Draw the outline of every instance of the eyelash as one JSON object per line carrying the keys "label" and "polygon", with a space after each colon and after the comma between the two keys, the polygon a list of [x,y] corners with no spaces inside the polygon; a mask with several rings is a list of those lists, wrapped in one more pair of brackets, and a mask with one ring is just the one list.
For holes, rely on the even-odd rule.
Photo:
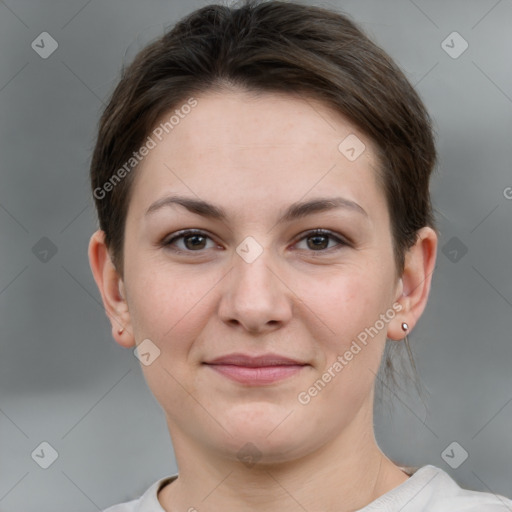
{"label": "eyelash", "polygon": [[[301,238],[297,239],[296,243],[313,236],[326,236],[338,242],[338,246],[325,249],[316,250],[307,250],[307,252],[318,253],[327,253],[333,250],[335,251],[350,245],[347,241],[328,230],[318,228],[302,234]],[[172,247],[172,243],[180,239],[184,239],[190,236],[199,235],[213,240],[208,234],[200,230],[188,230],[184,230],[179,232],[170,238],[162,242],[162,246],[171,250],[176,253],[182,254],[185,253],[201,253],[204,249],[195,251],[178,249]]]}

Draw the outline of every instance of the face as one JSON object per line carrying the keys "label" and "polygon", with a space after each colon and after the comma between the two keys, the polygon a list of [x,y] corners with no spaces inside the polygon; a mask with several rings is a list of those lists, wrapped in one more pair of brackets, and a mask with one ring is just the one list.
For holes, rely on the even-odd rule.
{"label": "face", "polygon": [[[370,423],[374,383],[383,352],[387,331],[395,316],[401,284],[395,273],[389,215],[383,192],[376,180],[376,162],[370,140],[337,114],[320,103],[285,95],[266,94],[256,98],[244,92],[223,92],[197,96],[197,105],[155,144],[138,169],[126,222],[124,284],[132,331],[137,344],[148,338],[161,352],[151,364],[142,366],[147,383],[166,413],[171,436],[234,459],[245,444],[251,442],[267,461],[281,461],[305,455],[362,423]],[[209,211],[160,200],[173,196],[210,203],[222,218]],[[332,199],[335,208],[291,208],[299,203]],[[352,152],[340,143],[351,134],[366,146],[363,152],[354,160],[362,145]],[[214,365],[215,359],[234,355],[250,357],[271,356],[272,361],[233,359]],[[288,365],[278,358],[296,362]]]}

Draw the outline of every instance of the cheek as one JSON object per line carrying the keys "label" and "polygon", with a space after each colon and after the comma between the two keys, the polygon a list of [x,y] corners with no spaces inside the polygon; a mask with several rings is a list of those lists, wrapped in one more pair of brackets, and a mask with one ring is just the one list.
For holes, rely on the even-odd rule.
{"label": "cheek", "polygon": [[[322,416],[322,411],[331,410],[331,426],[343,424],[350,421],[355,411],[359,410],[373,388],[385,345],[386,327],[375,330],[374,326],[388,307],[383,291],[372,278],[370,272],[357,274],[355,270],[352,274],[332,280],[322,295],[317,289],[310,297],[315,299],[312,310],[321,312],[320,316],[329,329],[323,330],[327,334],[322,338],[316,338],[319,357],[318,362],[318,370],[314,378],[308,383],[309,387],[300,390],[304,393],[299,397],[299,403],[306,404],[306,411]],[[333,403],[340,406],[333,408]]]}
{"label": "cheek", "polygon": [[179,268],[157,268],[147,265],[133,272],[132,289],[137,290],[130,303],[130,313],[137,341],[147,338],[151,339],[159,346],[162,351],[173,352],[185,349],[202,329],[207,319],[209,308],[209,301],[212,296],[207,293],[213,289],[218,280],[203,271],[200,276],[198,271],[179,272]]}
{"label": "cheek", "polygon": [[[324,329],[325,336],[317,340],[320,353],[317,381],[311,383],[314,387],[310,392],[304,390],[318,406],[329,407],[330,403],[344,404],[348,410],[357,409],[370,392],[380,365],[385,344],[388,322],[380,320],[381,315],[389,311],[388,296],[389,284],[384,272],[372,270],[380,267],[368,265],[364,268],[352,268],[341,271],[327,284],[310,288],[309,296],[311,309],[316,312],[328,329]],[[336,414],[345,415],[342,407]],[[393,315],[387,315],[390,320]]]}
{"label": "cheek", "polygon": [[165,411],[177,411],[186,416],[194,409],[190,393],[194,394],[194,386],[191,380],[190,355],[196,340],[200,338],[213,311],[211,301],[213,294],[208,294],[219,280],[203,272],[203,276],[195,276],[167,268],[152,268],[148,266],[137,271],[137,278],[132,280],[132,288],[138,291],[129,308],[137,343],[148,338],[157,346],[160,352],[157,358],[149,365],[141,364],[141,369],[148,386]]}
{"label": "cheek", "polygon": [[311,283],[306,295],[313,311],[318,312],[318,316],[324,321],[333,340],[333,349],[343,350],[358,334],[374,324],[379,317],[389,306],[387,302],[386,283],[380,282],[378,275],[371,274],[373,269],[369,266],[365,268],[358,268],[344,269],[327,282],[319,284]]}

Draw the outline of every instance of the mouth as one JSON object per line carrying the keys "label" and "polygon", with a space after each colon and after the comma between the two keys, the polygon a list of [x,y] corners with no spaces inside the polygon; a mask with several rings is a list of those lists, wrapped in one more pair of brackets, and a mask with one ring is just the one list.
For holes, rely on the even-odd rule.
{"label": "mouth", "polygon": [[224,377],[240,383],[253,386],[271,384],[291,377],[297,374],[310,365],[305,362],[274,354],[268,354],[257,356],[253,356],[245,354],[230,354],[230,355],[217,358],[213,360],[202,363]]}

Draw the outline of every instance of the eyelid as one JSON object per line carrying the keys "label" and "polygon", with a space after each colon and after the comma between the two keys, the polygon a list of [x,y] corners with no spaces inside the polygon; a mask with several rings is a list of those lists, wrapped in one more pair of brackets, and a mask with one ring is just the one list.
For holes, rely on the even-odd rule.
{"label": "eyelid", "polygon": [[[294,240],[293,245],[305,238],[309,236],[322,236],[320,235],[328,236],[333,239],[340,243],[337,245],[343,246],[343,245],[347,246],[352,245],[352,241],[346,237],[342,235],[327,229],[323,228],[314,228],[305,231],[299,234]],[[324,253],[337,248],[335,247],[331,247],[333,248],[316,251],[307,251],[312,252]]]}
{"label": "eyelid", "polygon": [[[337,245],[328,249],[312,250],[305,252],[316,253],[320,255],[330,253],[343,247],[352,246],[353,242],[345,236],[324,228],[314,228],[305,231],[296,236],[293,242],[294,245],[306,238],[313,236],[327,236],[336,241]],[[185,250],[174,248],[171,244],[177,240],[185,238],[188,236],[199,235],[209,239],[216,243],[213,236],[212,236],[205,230],[194,228],[188,228],[176,232],[169,238],[165,238],[160,244],[165,248],[167,248],[176,253],[182,253],[191,254],[196,253],[200,254],[205,251],[202,249],[196,251],[190,250]]]}
{"label": "eyelid", "polygon": [[199,235],[208,238],[216,243],[212,235],[209,234],[209,232],[202,229],[192,228],[188,228],[176,232],[169,237],[164,238],[161,244],[164,248],[168,248],[173,251],[177,253],[186,253],[191,254],[195,252],[201,254],[202,250],[195,251],[187,250],[177,249],[171,246],[171,243],[177,240],[185,238],[188,236]]}

